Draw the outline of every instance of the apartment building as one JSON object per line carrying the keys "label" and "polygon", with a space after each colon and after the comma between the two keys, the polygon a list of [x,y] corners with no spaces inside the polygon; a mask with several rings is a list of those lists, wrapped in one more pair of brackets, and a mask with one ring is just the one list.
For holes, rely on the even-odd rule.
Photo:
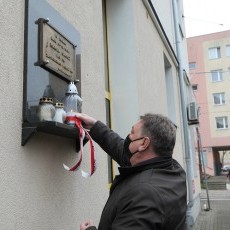
{"label": "apartment building", "polygon": [[230,94],[229,90],[230,84],[230,31],[225,31],[216,33],[187,38],[189,65],[189,72],[193,89],[199,108],[200,132],[202,143],[203,162],[205,166],[207,175],[217,175],[221,174],[221,168],[230,162],[230,131],[229,127],[230,111]]}

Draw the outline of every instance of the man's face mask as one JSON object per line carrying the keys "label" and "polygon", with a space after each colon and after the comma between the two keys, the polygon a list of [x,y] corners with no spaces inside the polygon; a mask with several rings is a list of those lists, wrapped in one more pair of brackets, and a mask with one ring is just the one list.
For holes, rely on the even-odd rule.
{"label": "man's face mask", "polygon": [[130,159],[132,155],[138,152],[138,150],[132,153],[131,151],[130,153],[129,147],[130,143],[134,142],[135,141],[143,139],[145,137],[142,137],[132,140],[129,138],[129,134],[124,141],[124,144],[123,153],[126,154]]}

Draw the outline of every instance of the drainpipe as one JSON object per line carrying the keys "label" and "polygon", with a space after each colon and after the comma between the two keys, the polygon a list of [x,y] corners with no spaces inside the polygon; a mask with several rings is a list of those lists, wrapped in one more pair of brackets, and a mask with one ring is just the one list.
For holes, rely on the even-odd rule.
{"label": "drainpipe", "polygon": [[187,230],[193,229],[194,223],[194,219],[192,215],[192,208],[194,204],[193,199],[192,178],[192,163],[190,153],[189,140],[189,136],[187,118],[187,114],[185,96],[185,87],[183,75],[182,61],[181,58],[181,46],[180,39],[179,24],[178,11],[177,0],[172,0],[173,8],[173,14],[175,34],[176,44],[177,57],[179,64],[178,68],[179,80],[180,91],[181,97],[182,119],[183,123],[184,141],[185,154],[186,166],[187,179],[188,193],[188,202],[186,214],[186,220]]}
{"label": "drainpipe", "polygon": [[[203,170],[205,178],[206,192],[207,196],[208,208],[205,208],[205,211],[207,211],[211,210],[210,202],[209,198],[209,194],[208,185],[206,172],[204,162],[204,157],[202,151],[202,146],[200,133],[198,127],[196,127],[197,136],[198,142],[198,153],[200,157],[201,155],[202,160],[203,164],[202,162]],[[202,172],[202,170],[199,171]],[[203,179],[199,180],[202,181],[202,180]]]}

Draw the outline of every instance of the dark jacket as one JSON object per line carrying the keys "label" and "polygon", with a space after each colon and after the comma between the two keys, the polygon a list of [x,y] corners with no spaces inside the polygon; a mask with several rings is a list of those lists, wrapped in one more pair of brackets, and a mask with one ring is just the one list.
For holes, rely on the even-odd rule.
{"label": "dark jacket", "polygon": [[90,132],[92,137],[101,147],[107,153],[120,165],[119,169],[120,175],[116,176],[110,190],[110,195],[102,213],[98,229],[101,230],[157,230],[184,230],[186,209],[186,177],[184,171],[178,162],[169,157],[157,157],[132,167],[127,156],[123,152],[123,146],[124,140],[118,134],[107,128],[102,122],[97,121]]}

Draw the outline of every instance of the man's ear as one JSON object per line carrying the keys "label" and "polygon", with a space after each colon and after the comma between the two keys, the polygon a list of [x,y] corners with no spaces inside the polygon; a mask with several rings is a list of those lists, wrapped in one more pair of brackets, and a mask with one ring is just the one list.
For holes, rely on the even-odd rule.
{"label": "man's ear", "polygon": [[141,145],[138,149],[139,152],[145,151],[150,145],[150,138],[149,137],[145,137],[144,136],[143,141]]}

